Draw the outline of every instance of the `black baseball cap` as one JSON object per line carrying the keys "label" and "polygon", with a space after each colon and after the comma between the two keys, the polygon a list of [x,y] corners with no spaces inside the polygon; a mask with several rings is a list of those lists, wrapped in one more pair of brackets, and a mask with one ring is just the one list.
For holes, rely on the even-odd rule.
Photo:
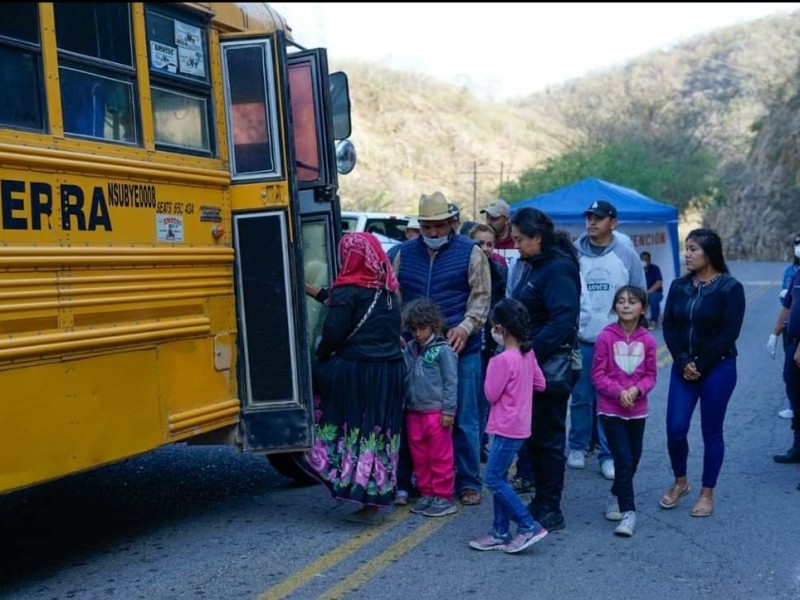
{"label": "black baseball cap", "polygon": [[584,211],[583,216],[586,217],[591,214],[601,218],[611,217],[612,218],[617,218],[617,210],[611,203],[604,200],[595,201]]}

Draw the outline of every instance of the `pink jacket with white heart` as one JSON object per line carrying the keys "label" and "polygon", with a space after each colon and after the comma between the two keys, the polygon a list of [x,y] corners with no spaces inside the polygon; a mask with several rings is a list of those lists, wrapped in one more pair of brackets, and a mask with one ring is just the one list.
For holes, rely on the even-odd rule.
{"label": "pink jacket with white heart", "polygon": [[[645,327],[638,327],[630,334],[626,334],[617,322],[603,328],[595,343],[593,362],[591,368],[591,380],[597,392],[597,414],[627,419],[647,417],[648,412],[647,395],[655,387],[657,374],[657,343]],[[641,391],[633,406],[629,408],[623,407],[620,402],[620,392],[635,385]]]}

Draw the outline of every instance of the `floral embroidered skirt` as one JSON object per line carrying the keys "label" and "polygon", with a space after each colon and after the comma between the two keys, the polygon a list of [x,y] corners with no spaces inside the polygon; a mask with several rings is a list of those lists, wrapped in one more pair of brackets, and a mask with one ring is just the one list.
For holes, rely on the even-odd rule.
{"label": "floral embroidered skirt", "polygon": [[402,359],[386,362],[376,362],[349,360],[335,356],[317,365],[314,374],[314,393],[319,395],[319,404],[316,411],[315,440],[313,448],[304,454],[303,468],[326,486],[334,498],[376,506],[389,506],[393,501],[397,478],[397,467],[400,429],[402,424],[403,384],[405,369]]}

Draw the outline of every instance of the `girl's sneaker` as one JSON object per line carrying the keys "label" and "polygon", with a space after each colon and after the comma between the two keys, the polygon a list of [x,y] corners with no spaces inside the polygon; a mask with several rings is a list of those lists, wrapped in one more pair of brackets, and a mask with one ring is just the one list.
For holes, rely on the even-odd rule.
{"label": "girl's sneaker", "polygon": [[422,514],[427,517],[440,517],[450,515],[456,513],[458,510],[458,506],[452,501],[441,498],[434,498],[429,506]]}
{"label": "girl's sneaker", "polygon": [[494,531],[489,533],[475,538],[469,542],[469,546],[474,549],[483,551],[492,550],[504,550],[507,544],[511,539],[510,535],[506,537],[499,537],[494,534]]}
{"label": "girl's sneaker", "polygon": [[630,537],[633,535],[636,522],[636,516],[634,511],[627,511],[623,513],[622,520],[615,529],[615,534],[621,536]]}
{"label": "girl's sneaker", "polygon": [[623,517],[623,513],[620,511],[617,497],[612,495],[608,498],[605,515],[606,520],[615,521],[620,521]]}
{"label": "girl's sneaker", "polygon": [[433,497],[428,497],[424,496],[419,498],[415,504],[410,508],[410,512],[417,514],[423,514],[431,505],[434,499]]}
{"label": "girl's sneaker", "polygon": [[520,552],[544,538],[549,532],[543,527],[536,530],[518,532],[506,545],[502,550],[506,553],[515,553]]}

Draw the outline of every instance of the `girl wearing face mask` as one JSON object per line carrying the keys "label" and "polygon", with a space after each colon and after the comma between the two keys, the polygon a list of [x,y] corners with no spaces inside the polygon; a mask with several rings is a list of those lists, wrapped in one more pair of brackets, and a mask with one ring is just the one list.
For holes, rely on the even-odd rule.
{"label": "girl wearing face mask", "polygon": [[[508,470],[525,440],[530,434],[534,391],[542,391],[545,387],[545,379],[532,348],[529,336],[530,321],[527,309],[519,301],[507,298],[497,303],[491,312],[492,338],[505,349],[490,359],[484,384],[485,395],[491,407],[486,432],[494,435],[484,473],[484,484],[492,492],[494,516],[492,529],[486,534],[469,541],[470,547],[479,550],[502,550],[507,553],[520,552],[547,535],[547,530],[535,520],[508,481]],[[516,536],[510,533],[511,520],[517,524]]]}

